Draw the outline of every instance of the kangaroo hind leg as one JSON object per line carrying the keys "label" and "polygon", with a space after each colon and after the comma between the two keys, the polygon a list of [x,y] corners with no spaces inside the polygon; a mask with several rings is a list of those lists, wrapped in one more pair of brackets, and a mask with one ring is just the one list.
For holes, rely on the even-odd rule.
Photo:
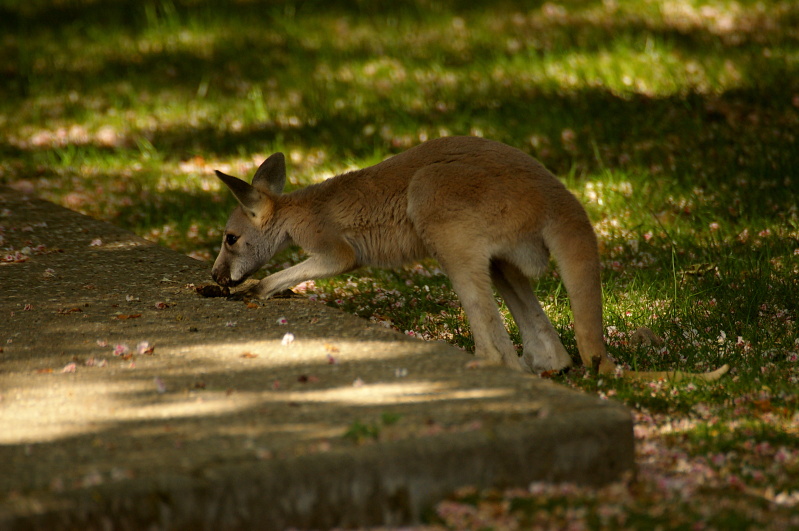
{"label": "kangaroo hind leg", "polygon": [[489,362],[503,364],[518,371],[529,371],[519,357],[507,331],[502,317],[496,303],[491,285],[488,260],[481,264],[473,261],[467,264],[464,260],[454,260],[455,267],[449,265],[447,260],[439,261],[450,279],[468,319],[475,345],[475,355]]}
{"label": "kangaroo hind leg", "polygon": [[523,343],[524,361],[534,373],[549,371],[560,371],[572,365],[572,359],[564,348],[556,331],[541,306],[533,290],[529,279],[520,269],[508,262],[500,260],[494,260],[491,265],[491,278],[497,290],[504,300],[521,334]]}
{"label": "kangaroo hind leg", "polygon": [[517,353],[498,308],[491,283],[490,266],[495,229],[486,225],[492,220],[479,206],[491,201],[486,195],[493,191],[485,186],[489,176],[482,171],[463,163],[431,164],[417,172],[409,183],[408,198],[408,216],[428,251],[439,263],[448,276],[466,314],[475,341],[475,355],[491,363],[500,363],[518,371],[529,371]]}

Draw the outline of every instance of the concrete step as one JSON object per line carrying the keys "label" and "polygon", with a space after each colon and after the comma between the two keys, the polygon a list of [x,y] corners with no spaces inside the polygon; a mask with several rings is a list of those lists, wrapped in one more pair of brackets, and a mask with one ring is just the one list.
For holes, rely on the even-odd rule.
{"label": "concrete step", "polygon": [[617,480],[634,468],[632,423],[629,411],[619,404],[580,394],[539,378],[498,367],[474,367],[474,357],[446,344],[416,340],[301,297],[269,300],[261,304],[199,296],[192,286],[210,281],[210,265],[153,244],[116,227],[5,188],[0,192],[0,529],[274,529],[404,525],[418,522],[436,503],[461,486],[525,487],[532,481],[573,482],[596,485]]}

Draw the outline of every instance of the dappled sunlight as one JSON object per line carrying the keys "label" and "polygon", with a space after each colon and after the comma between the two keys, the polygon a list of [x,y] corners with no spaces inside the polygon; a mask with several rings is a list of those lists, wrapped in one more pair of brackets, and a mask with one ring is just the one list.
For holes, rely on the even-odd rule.
{"label": "dappled sunlight", "polygon": [[[258,404],[256,398],[237,397],[235,401],[201,399],[197,397],[168,395],[162,397],[157,395],[156,387],[152,380],[114,378],[104,381],[60,382],[53,384],[51,376],[49,385],[36,386],[32,380],[24,379],[27,388],[23,391],[4,382],[4,387],[7,391],[6,399],[0,404],[0,419],[4,427],[0,434],[0,445],[39,444],[54,442],[62,439],[87,435],[113,429],[126,424],[171,419],[175,421],[207,416],[218,416],[237,412]],[[143,404],[132,396],[153,396],[153,402]],[[142,431],[134,429],[131,436],[144,435]],[[47,404],[46,409],[41,409],[41,404]],[[39,380],[48,380],[46,375]]]}
{"label": "dappled sunlight", "polygon": [[[386,445],[422,438],[475,436],[480,440],[491,439],[495,425],[525,425],[574,407],[571,401],[579,401],[581,408],[602,407],[544,381],[499,367],[468,368],[471,357],[447,346],[406,340],[393,334],[384,340],[351,339],[327,332],[324,338],[312,338],[313,327],[276,324],[294,330],[298,337],[293,342],[241,338],[215,317],[221,338],[210,332],[194,342],[189,334],[166,333],[145,315],[137,326],[122,328],[152,341],[147,349],[130,350],[104,341],[93,343],[64,324],[46,325],[35,339],[17,338],[5,354],[0,375],[0,446],[17,469],[27,469],[33,489],[56,497],[103,485],[125,485],[138,478],[147,481],[167,475],[206,477],[223,467],[246,463],[254,467],[273,462],[279,467],[295,458],[331,452],[354,452],[359,446]],[[61,337],[58,351],[45,356],[37,341],[48,343],[48,335]],[[97,328],[86,322],[80,327],[91,335]],[[31,348],[39,354],[32,360],[23,352]],[[620,409],[615,413],[622,420],[628,415]]]}
{"label": "dappled sunlight", "polygon": [[[306,404],[319,410],[304,424],[297,424],[281,414],[279,419],[264,414],[264,427],[258,433],[303,431],[318,437],[339,436],[344,428],[324,412],[343,407],[399,407],[430,403],[447,403],[450,411],[463,401],[465,413],[475,404],[490,405],[486,412],[517,411],[517,386],[468,388],[456,374],[449,376],[439,368],[423,375],[397,371],[397,367],[408,366],[411,356],[438,358],[437,347],[414,344],[411,351],[396,343],[336,340],[333,348],[329,341],[302,339],[287,347],[279,341],[242,340],[184,345],[158,343],[155,355],[138,356],[133,361],[99,353],[87,358],[91,363],[71,363],[62,369],[63,356],[36,357],[37,373],[31,374],[26,362],[4,362],[5,374],[0,374],[5,399],[0,404],[0,419],[6,427],[0,435],[0,444],[43,443],[110,430],[130,429],[132,435],[147,435],[149,428],[137,426],[154,422],[191,423],[192,419],[229,417],[234,422],[239,414],[265,407],[296,407]],[[61,344],[65,351],[97,352],[97,346]],[[48,325],[47,333],[61,335],[67,331]],[[220,422],[220,433],[229,431],[230,422]],[[525,405],[533,413],[542,407],[533,402]],[[187,376],[187,367],[195,368],[195,377]]]}
{"label": "dappled sunlight", "polygon": [[[0,204],[0,270],[10,281],[0,289],[7,332],[0,345],[0,445],[9,457],[0,487],[24,469],[35,489],[53,495],[127,482],[154,465],[138,461],[145,448],[192,477],[204,478],[219,464],[283,465],[284,460],[443,434],[495,438],[494,427],[508,420],[531,426],[560,413],[549,393],[566,385],[635,409],[637,477],[599,490],[540,484],[509,492],[465,490],[438,506],[436,517],[451,528],[580,527],[798,527],[797,433],[799,229],[795,169],[799,163],[799,3],[781,0],[633,0],[512,2],[425,0],[403,2],[158,0],[143,2],[12,0],[0,7],[0,76],[0,183],[112,223],[192,257],[213,259],[234,200],[215,178],[214,169],[249,180],[266,155],[286,153],[288,191],[372,164],[426,140],[449,135],[481,135],[523,149],[561,177],[585,206],[598,235],[602,267],[605,342],[619,365],[640,369],[708,369],[729,362],[730,374],[715,384],[640,382],[596,376],[579,366],[548,381],[487,366],[474,371],[471,356],[435,341],[440,339],[468,351],[474,346],[467,322],[448,280],[430,263],[394,271],[364,270],[299,286],[303,296],[426,341],[412,371],[402,342],[381,341],[379,333],[359,337],[325,329],[322,306],[294,300],[259,303],[164,296],[192,287],[178,258],[157,277],[133,279],[157,250],[128,237],[78,232],[105,286],[71,277],[77,270],[58,244],[63,228],[19,221],[12,207]],[[535,288],[566,349],[577,359],[572,316],[560,276],[554,267]],[[264,268],[273,273],[308,257],[290,248]],[[48,289],[62,296],[66,279],[78,286],[63,305],[48,302]],[[282,305],[305,304],[297,321],[280,320]],[[19,285],[12,274],[30,266],[34,285]],[[44,324],[29,338],[20,337],[14,326]],[[519,349],[519,332],[503,306],[503,316]],[[50,346],[34,355],[24,346],[46,340]],[[192,277],[211,281],[208,263]],[[109,273],[100,262],[119,258]]]}
{"label": "dappled sunlight", "polygon": [[[284,28],[242,25],[236,10],[229,12],[230,19],[208,20],[203,14],[172,8],[166,24],[153,6],[145,7],[140,26],[106,33],[103,40],[93,33],[68,32],[69,38],[53,42],[40,38],[31,53],[42,52],[29,66],[33,73],[55,72],[56,77],[85,77],[104,71],[142,70],[142,80],[115,81],[62,93],[55,86],[28,99],[20,114],[9,118],[10,134],[21,144],[44,146],[49,130],[81,127],[86,133],[68,135],[71,142],[83,143],[94,134],[97,144],[116,146],[157,130],[186,124],[198,128],[211,123],[222,129],[246,130],[250,124],[274,122],[279,128],[291,128],[317,120],[321,112],[348,110],[365,116],[386,105],[432,112],[463,90],[478,95],[501,94],[510,87],[523,91],[539,86],[568,91],[591,86],[606,87],[613,91],[665,96],[693,90],[720,92],[751,83],[745,74],[754,60],[747,52],[720,59],[720,50],[690,46],[690,39],[708,39],[720,35],[754,38],[784,29],[780,18],[791,14],[787,3],[766,11],[761,6],[697,7],[691,2],[664,2],[657,17],[644,19],[624,3],[610,2],[577,8],[550,3],[528,12],[477,9],[467,17],[438,14],[423,21],[401,22],[399,26],[336,14],[306,17],[309,28],[299,37],[295,21]],[[228,57],[252,44],[264,55],[262,64],[232,63]],[[310,66],[318,94],[310,95],[291,78]],[[219,65],[221,72],[208,71],[200,75],[187,70],[188,65]],[[47,117],[42,129],[30,131],[38,116]],[[507,50],[497,47],[496,35],[506,36]],[[493,80],[482,72],[483,65],[496,68]],[[159,74],[155,89],[141,82]],[[52,137],[52,147],[60,147],[64,134]],[[471,55],[474,65],[464,69],[463,58]],[[445,60],[431,61],[432,49]],[[274,59],[279,68],[269,68]]]}
{"label": "dappled sunlight", "polygon": [[[294,401],[321,402],[327,403],[332,402],[347,404],[375,405],[380,404],[405,404],[457,400],[476,400],[494,398],[506,398],[514,392],[509,389],[480,389],[464,390],[452,389],[452,383],[426,382],[409,381],[400,383],[387,383],[369,384],[319,391],[308,391],[289,393],[285,398]],[[276,399],[285,400],[281,396],[274,394]]]}
{"label": "dappled sunlight", "polygon": [[[669,0],[662,3],[661,9],[664,25],[683,31],[688,31],[705,28],[714,34],[728,38],[731,44],[738,44],[745,38],[768,41],[779,36],[791,36],[790,28],[786,28],[785,17],[791,15],[791,2],[755,3],[744,4],[737,2],[731,2],[725,5],[711,4],[689,0]],[[797,35],[794,27],[793,36]],[[789,34],[783,33],[787,29]]]}

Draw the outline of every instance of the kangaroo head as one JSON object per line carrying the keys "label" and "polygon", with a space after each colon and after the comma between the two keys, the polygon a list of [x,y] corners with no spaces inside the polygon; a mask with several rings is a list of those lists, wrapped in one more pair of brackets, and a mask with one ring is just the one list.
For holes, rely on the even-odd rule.
{"label": "kangaroo head", "polygon": [[238,285],[263,266],[280,250],[288,243],[289,238],[277,222],[277,201],[283,190],[286,174],[284,157],[282,153],[275,153],[265,160],[257,170],[251,184],[218,171],[216,173],[220,180],[231,190],[240,205],[231,213],[224,231],[222,246],[212,269],[212,277],[220,286],[233,286]]}

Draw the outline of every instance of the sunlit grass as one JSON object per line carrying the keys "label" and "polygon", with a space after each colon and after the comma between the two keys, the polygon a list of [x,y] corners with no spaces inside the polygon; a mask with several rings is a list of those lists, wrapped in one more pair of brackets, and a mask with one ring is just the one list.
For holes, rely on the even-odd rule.
{"label": "sunlit grass", "polygon": [[[430,0],[402,2],[228,2],[165,0],[103,5],[90,1],[6,3],[0,10],[0,129],[0,183],[14,185],[204,260],[214,257],[233,199],[215,180],[213,169],[248,178],[267,155],[279,150],[287,154],[289,190],[374,162],[426,140],[451,134],[478,134],[514,145],[539,158],[567,183],[587,208],[601,241],[607,346],[618,362],[636,368],[706,370],[728,362],[733,372],[718,384],[644,384],[590,376],[580,367],[557,381],[635,407],[640,482],[591,492],[536,486],[533,494],[465,496],[464,503],[487,508],[482,528],[503,527],[500,517],[510,506],[522,524],[580,522],[595,527],[680,527],[698,522],[724,529],[788,521],[796,502],[797,438],[799,226],[797,132],[799,128],[799,11],[793,2],[671,0],[533,3]],[[468,325],[447,280],[432,261],[395,271],[365,270],[299,287],[306,295],[411,335],[473,349]],[[571,354],[577,355],[568,300],[556,272],[539,280],[536,291]],[[272,261],[266,271],[274,271],[305,257],[292,249]],[[664,343],[642,346],[634,337],[640,327],[651,329]],[[458,528],[452,507],[441,505],[440,519]],[[521,342],[512,321],[507,321],[515,342]]]}

